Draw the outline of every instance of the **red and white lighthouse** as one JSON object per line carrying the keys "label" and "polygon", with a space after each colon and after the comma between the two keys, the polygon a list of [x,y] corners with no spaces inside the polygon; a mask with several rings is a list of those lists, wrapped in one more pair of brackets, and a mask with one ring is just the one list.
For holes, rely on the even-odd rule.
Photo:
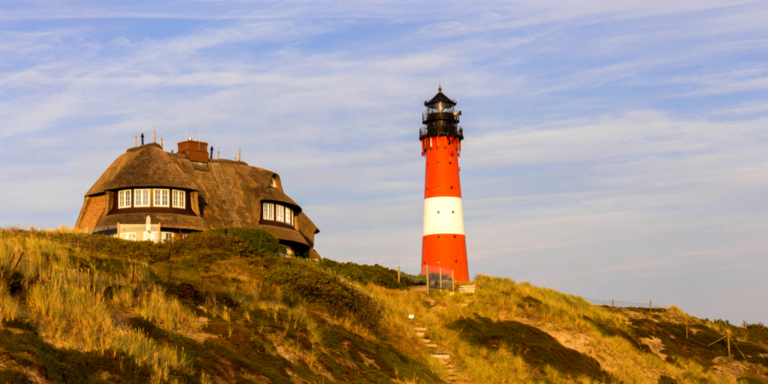
{"label": "red and white lighthouse", "polygon": [[457,102],[444,95],[440,86],[437,94],[431,100],[424,102],[427,109],[422,116],[424,126],[420,130],[420,138],[422,145],[422,156],[426,157],[425,195],[422,255],[422,273],[426,273],[427,267],[431,273],[441,270],[444,275],[453,273],[455,281],[460,282],[469,281],[459,170],[459,159],[463,137],[463,129],[458,125],[461,112],[453,110]]}

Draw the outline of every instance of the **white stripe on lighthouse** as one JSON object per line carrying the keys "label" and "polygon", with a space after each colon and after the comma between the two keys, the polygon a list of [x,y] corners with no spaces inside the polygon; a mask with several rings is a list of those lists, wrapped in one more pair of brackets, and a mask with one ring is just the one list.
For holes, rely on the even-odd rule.
{"label": "white stripe on lighthouse", "polygon": [[457,197],[433,197],[425,199],[423,232],[424,236],[436,234],[459,234],[464,235],[464,226],[462,204],[461,198]]}

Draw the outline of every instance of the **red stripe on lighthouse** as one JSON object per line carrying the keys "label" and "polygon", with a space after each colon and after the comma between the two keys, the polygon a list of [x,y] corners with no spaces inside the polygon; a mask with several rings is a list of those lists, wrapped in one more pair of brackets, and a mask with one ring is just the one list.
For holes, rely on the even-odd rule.
{"label": "red stripe on lighthouse", "polygon": [[423,236],[422,259],[422,274],[426,274],[426,266],[430,265],[430,272],[434,273],[438,272],[438,268],[443,268],[443,274],[451,274],[447,271],[453,271],[455,280],[459,282],[469,281],[469,277],[465,235],[441,234]]}

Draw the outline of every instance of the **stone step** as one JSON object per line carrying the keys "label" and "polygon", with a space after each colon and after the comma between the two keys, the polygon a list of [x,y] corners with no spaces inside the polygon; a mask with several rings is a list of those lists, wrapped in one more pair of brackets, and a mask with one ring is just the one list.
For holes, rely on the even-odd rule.
{"label": "stone step", "polygon": [[420,338],[424,337],[426,333],[424,332],[416,332],[416,336]]}
{"label": "stone step", "polygon": [[432,354],[431,356],[434,358],[441,360],[445,360],[450,359],[450,356],[447,354]]}
{"label": "stone step", "polygon": [[431,341],[431,339],[422,338],[418,340],[422,343],[430,343]]}
{"label": "stone step", "polygon": [[434,348],[436,348],[439,346],[436,344],[432,343],[428,343],[424,345],[427,347]]}
{"label": "stone step", "polygon": [[427,330],[427,328],[425,327],[414,327],[412,328],[415,332],[416,331],[426,332]]}

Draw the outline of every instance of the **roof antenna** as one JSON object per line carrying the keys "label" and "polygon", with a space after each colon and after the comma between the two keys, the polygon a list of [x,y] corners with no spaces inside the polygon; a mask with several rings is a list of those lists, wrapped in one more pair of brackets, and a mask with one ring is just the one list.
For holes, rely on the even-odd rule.
{"label": "roof antenna", "polygon": [[438,91],[441,92],[442,90],[441,84],[441,80],[439,78],[439,86]]}

